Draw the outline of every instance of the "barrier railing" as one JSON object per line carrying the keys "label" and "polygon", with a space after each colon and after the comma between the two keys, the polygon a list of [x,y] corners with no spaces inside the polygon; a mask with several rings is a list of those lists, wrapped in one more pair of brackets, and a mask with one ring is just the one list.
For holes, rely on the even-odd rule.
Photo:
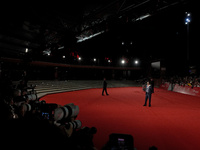
{"label": "barrier railing", "polygon": [[200,87],[196,87],[186,86],[188,85],[184,86],[181,86],[177,84],[172,84],[168,82],[164,82],[166,83],[162,83],[160,86],[161,89],[163,89],[176,92],[180,93],[185,94],[196,96],[199,96],[200,98]]}

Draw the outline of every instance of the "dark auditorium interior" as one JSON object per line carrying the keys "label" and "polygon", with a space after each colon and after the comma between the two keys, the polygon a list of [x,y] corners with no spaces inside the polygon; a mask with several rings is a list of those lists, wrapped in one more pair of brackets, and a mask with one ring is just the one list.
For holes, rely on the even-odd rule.
{"label": "dark auditorium interior", "polygon": [[[66,101],[67,106],[63,103],[53,103],[49,97],[51,94],[68,93],[72,91],[82,91],[90,89],[95,89],[101,91],[103,79],[106,78],[108,85],[108,92],[112,92],[109,96],[105,96],[106,99],[112,96],[113,89],[124,88],[141,88],[147,80],[154,79],[156,91],[164,92],[159,88],[167,84],[167,92],[177,92],[176,84],[180,86],[191,86],[194,90],[200,86],[200,67],[198,51],[200,47],[199,43],[200,27],[200,14],[198,8],[198,3],[190,0],[97,0],[93,1],[83,0],[72,0],[74,1],[22,2],[6,2],[1,5],[0,14],[0,87],[1,119],[5,122],[0,130],[6,130],[2,136],[5,142],[10,141],[12,136],[15,140],[10,147],[15,148],[21,142],[18,138],[23,138],[22,142],[32,146],[37,146],[32,143],[36,138],[32,138],[38,136],[37,143],[48,148],[66,145],[65,149],[103,150],[116,149],[141,150],[145,149],[139,143],[136,136],[128,134],[126,135],[114,133],[109,136],[110,143],[105,146],[100,145],[96,146],[97,140],[93,142],[93,138],[98,135],[98,126],[87,126],[87,122],[83,123],[85,127],[81,129],[81,120],[82,122],[81,110],[85,110],[82,106],[82,102],[76,104],[72,101]],[[118,137],[118,143],[123,144],[116,148],[111,147],[114,142],[117,135]],[[154,150],[159,149],[159,144],[157,145],[147,145],[149,149]],[[31,127],[30,136],[26,133]],[[124,138],[126,147],[123,147]],[[47,101],[41,98],[47,98]]]}

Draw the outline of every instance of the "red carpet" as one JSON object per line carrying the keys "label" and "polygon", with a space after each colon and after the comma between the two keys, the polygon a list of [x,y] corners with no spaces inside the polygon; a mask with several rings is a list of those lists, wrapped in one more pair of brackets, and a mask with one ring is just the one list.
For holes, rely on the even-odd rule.
{"label": "red carpet", "polygon": [[199,138],[200,140],[200,98],[196,97],[172,92],[159,89],[155,89],[155,93],[152,96],[152,107],[143,107],[145,95],[141,87],[130,87],[126,88],[108,88],[109,96],[102,96],[101,93],[102,89],[93,89],[69,92],[57,94],[47,95],[40,100],[45,100],[49,103],[55,103],[63,105],[70,103],[73,103],[79,106],[80,111],[77,119],[81,120],[84,127],[85,126],[91,127],[93,126],[97,128],[97,132],[94,136],[94,145],[100,150],[107,141],[110,133],[116,133],[131,134],[134,138],[134,144],[137,150],[148,150],[149,147],[154,145],[160,150],[195,150],[200,149]]}

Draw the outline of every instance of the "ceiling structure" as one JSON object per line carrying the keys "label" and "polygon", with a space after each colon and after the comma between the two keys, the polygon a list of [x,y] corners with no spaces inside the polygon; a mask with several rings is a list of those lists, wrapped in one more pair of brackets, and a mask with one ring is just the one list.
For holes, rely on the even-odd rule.
{"label": "ceiling structure", "polygon": [[[73,0],[73,2],[62,2],[55,4],[51,2],[47,4],[24,4],[19,6],[15,5],[5,5],[4,9],[1,9],[0,39],[0,51],[1,57],[7,57],[22,58],[22,56],[26,56],[28,54],[35,57],[31,59],[44,58],[41,56],[48,55],[57,54],[64,49],[72,48],[75,45],[91,39],[94,37],[105,34],[111,30],[113,24],[124,23],[134,23],[155,15],[165,10],[182,5],[187,5],[190,0],[109,0],[95,0],[94,2]],[[74,53],[69,52],[69,55],[74,55]]]}

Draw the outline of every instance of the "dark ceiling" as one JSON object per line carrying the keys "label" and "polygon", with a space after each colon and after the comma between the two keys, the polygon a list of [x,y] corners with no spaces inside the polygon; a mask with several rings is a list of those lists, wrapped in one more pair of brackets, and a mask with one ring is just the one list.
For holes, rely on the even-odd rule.
{"label": "dark ceiling", "polygon": [[[47,55],[53,56],[60,55],[74,55],[74,53],[83,53],[85,49],[89,48],[82,43],[92,44],[87,41],[91,41],[96,38],[99,40],[105,40],[104,35],[114,34],[121,27],[127,27],[136,24],[140,26],[141,32],[145,32],[152,27],[148,27],[149,23],[145,22],[145,20],[154,16],[158,16],[164,12],[173,9],[184,7],[190,4],[189,0],[109,0],[95,0],[94,2],[73,0],[72,2],[64,1],[57,3],[53,2],[49,2],[45,4],[41,3],[15,4],[9,5],[11,4],[2,5],[1,13],[0,36],[0,51],[1,57],[23,58],[27,56],[34,60],[42,60]],[[127,31],[123,34],[123,29],[118,36],[123,36]],[[78,45],[82,46],[79,51]],[[143,24],[137,23],[143,21]],[[128,26],[124,26],[125,24],[129,24]],[[97,48],[98,51],[102,51],[100,49]],[[102,52],[94,52],[98,54]],[[145,24],[145,27],[141,27]]]}

